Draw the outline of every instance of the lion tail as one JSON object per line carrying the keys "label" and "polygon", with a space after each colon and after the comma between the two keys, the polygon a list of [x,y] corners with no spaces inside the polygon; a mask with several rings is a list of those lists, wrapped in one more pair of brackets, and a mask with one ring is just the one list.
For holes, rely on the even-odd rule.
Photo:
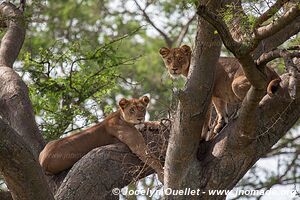
{"label": "lion tail", "polygon": [[277,79],[273,79],[268,85],[267,90],[267,94],[270,96],[272,96],[279,90],[280,86],[281,79],[279,78],[275,78]]}

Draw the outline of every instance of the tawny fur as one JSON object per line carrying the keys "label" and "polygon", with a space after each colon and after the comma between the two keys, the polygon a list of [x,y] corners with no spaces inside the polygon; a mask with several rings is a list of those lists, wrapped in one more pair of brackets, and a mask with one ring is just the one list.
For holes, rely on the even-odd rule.
{"label": "tawny fur", "polygon": [[[247,79],[240,64],[236,58],[230,57],[221,57],[218,62],[216,68],[216,73],[212,97],[212,102],[215,108],[217,113],[216,124],[213,131],[208,134],[211,113],[210,109],[209,109],[203,129],[202,139],[208,140],[214,137],[225,125],[228,121],[227,112],[227,104],[235,104],[241,102],[244,98],[250,88],[250,83]],[[190,63],[192,52],[190,46],[184,45],[178,48],[170,48],[162,47],[159,52],[164,61],[166,67],[171,77],[174,77],[182,75],[187,77],[189,70]],[[265,68],[269,85],[268,86],[267,91],[270,95],[274,93],[278,87],[281,80],[279,76],[273,69],[267,67]]]}
{"label": "tawny fur", "polygon": [[157,172],[160,179],[162,180],[163,169],[159,160],[152,155],[148,154],[149,151],[141,134],[135,127],[135,125],[144,122],[147,104],[149,103],[149,98],[145,96],[140,99],[132,99],[128,100],[123,98],[119,103],[120,109],[106,117],[103,121],[87,129],[80,132],[64,138],[49,142],[40,154],[39,161],[45,171],[51,174],[56,174],[71,167],[82,157],[94,148],[110,144],[116,143],[120,141],[126,144],[131,150],[134,153],[145,163],[152,167]]}

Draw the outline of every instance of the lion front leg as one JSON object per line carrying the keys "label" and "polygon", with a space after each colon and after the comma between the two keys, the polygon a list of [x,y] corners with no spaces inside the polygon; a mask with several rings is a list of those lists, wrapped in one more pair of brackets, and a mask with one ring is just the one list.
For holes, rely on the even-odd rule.
{"label": "lion front leg", "polygon": [[127,145],[133,153],[137,155],[137,157],[147,165],[154,169],[158,176],[158,178],[163,184],[163,176],[164,178],[163,171],[163,167],[160,161],[156,156],[151,153],[147,145],[146,144],[144,139],[142,135],[137,129],[133,128],[127,128],[123,130],[118,130],[116,135],[119,140]]}

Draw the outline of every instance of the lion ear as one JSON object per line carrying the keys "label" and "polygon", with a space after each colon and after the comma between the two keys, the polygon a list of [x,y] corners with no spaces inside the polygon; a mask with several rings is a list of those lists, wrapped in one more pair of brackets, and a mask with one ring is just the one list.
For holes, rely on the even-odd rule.
{"label": "lion ear", "polygon": [[123,98],[119,101],[119,105],[121,109],[125,109],[128,104],[129,104],[129,100],[128,100],[124,98]]}
{"label": "lion ear", "polygon": [[160,48],[159,52],[162,57],[165,58],[167,55],[168,57],[169,52],[170,54],[170,49],[165,47],[161,47],[163,48]]}
{"label": "lion ear", "polygon": [[179,48],[182,50],[183,50],[183,51],[186,55],[190,55],[192,52],[191,47],[187,45],[183,45]]}
{"label": "lion ear", "polygon": [[140,100],[143,104],[148,105],[148,104],[150,101],[149,97],[147,96],[143,96]]}

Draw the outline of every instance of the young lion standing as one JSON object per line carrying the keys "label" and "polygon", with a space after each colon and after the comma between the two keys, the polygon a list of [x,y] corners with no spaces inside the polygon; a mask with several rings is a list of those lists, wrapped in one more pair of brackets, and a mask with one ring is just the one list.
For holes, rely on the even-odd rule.
{"label": "young lion standing", "polygon": [[[212,97],[212,102],[216,110],[217,116],[216,121],[216,125],[213,130],[212,134],[208,134],[208,129],[210,118],[210,110],[207,116],[206,122],[203,128],[202,138],[208,140],[212,138],[228,123],[227,108],[227,104],[235,104],[241,102],[244,98],[250,88],[251,85],[244,73],[242,67],[238,61],[238,60],[232,57],[221,57],[218,62],[216,68],[216,74],[214,82]],[[192,52],[191,47],[184,45],[178,48],[167,48],[165,47],[161,48],[159,52],[164,61],[166,67],[171,77],[176,77],[182,75],[186,77],[188,76]],[[269,82],[267,90],[268,94],[274,94],[279,87],[279,84],[281,80],[279,76],[272,68],[266,67],[265,69],[265,73]]]}
{"label": "young lion standing", "polygon": [[78,133],[64,138],[49,142],[40,154],[39,161],[45,171],[52,174],[56,174],[64,170],[69,168],[82,157],[94,148],[110,144],[116,143],[120,141],[126,144],[130,149],[134,153],[145,163],[154,169],[157,173],[160,180],[163,180],[163,168],[159,160],[152,155],[148,154],[150,152],[141,133],[133,126],[144,122],[146,112],[146,108],[149,102],[147,95],[139,99],[132,99],[128,100],[124,98],[119,101],[119,105],[120,109],[106,117],[103,121],[89,128]]}

